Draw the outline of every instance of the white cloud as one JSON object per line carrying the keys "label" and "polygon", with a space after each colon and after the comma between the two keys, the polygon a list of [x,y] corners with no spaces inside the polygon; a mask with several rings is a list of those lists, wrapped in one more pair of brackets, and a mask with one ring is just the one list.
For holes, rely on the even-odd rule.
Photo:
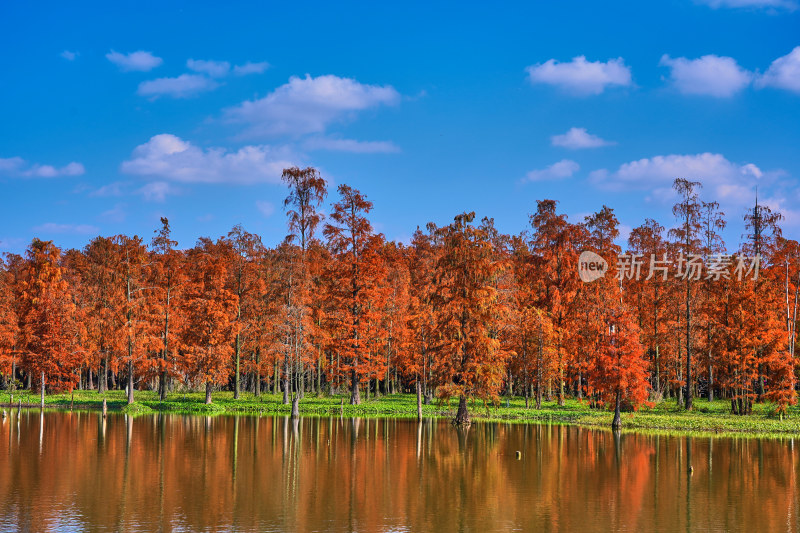
{"label": "white cloud", "polygon": [[189,59],[187,62],[187,66],[190,70],[216,78],[225,77],[230,70],[230,63],[225,61],[199,60]]}
{"label": "white cloud", "polygon": [[[233,183],[246,184],[267,182],[272,183],[279,183],[283,169],[294,166],[292,154],[285,150],[263,145],[244,146],[237,151],[229,151],[222,148],[201,148],[170,134],[160,134],[153,137],[147,142],[135,148],[131,159],[123,162],[121,166],[122,172],[144,176],[155,177],[171,181],[189,183]],[[152,197],[159,197],[155,191]]]}
{"label": "white cloud", "polygon": [[556,180],[568,178],[578,171],[580,167],[574,160],[563,159],[543,169],[537,170],[533,170],[527,173],[525,179],[522,181],[537,181]]}
{"label": "white cloud", "polygon": [[246,64],[234,66],[233,70],[234,74],[241,76],[245,75],[254,74],[260,74],[266,71],[270,67],[269,63],[265,62],[247,62]]}
{"label": "white cloud", "polygon": [[184,74],[173,78],[161,78],[145,81],[140,84],[137,91],[139,95],[149,97],[156,98],[160,96],[168,96],[176,98],[185,98],[190,97],[202,92],[213,90],[219,86],[217,82],[205,76],[196,74]]}
{"label": "white cloud", "polygon": [[554,59],[549,60],[542,64],[531,65],[526,68],[531,84],[541,83],[556,86],[578,95],[596,95],[602,93],[607,87],[618,86],[626,87],[632,84],[631,70],[624,63],[623,58],[611,59],[606,62],[597,61],[593,62],[587,61],[584,55],[573,58],[571,62],[561,63]]}
{"label": "white cloud", "polygon": [[266,217],[270,217],[274,213],[275,209],[274,205],[267,201],[257,201],[256,204],[258,210]]}
{"label": "white cloud", "polygon": [[551,136],[551,141],[552,145],[571,149],[578,149],[602,147],[612,145],[617,143],[605,140],[593,134],[589,134],[585,128],[579,128],[573,127],[564,134]]}
{"label": "white cloud", "polygon": [[67,60],[68,61],[74,61],[76,58],[78,54],[77,52],[73,52],[68,50],[64,50],[59,54],[62,58]]}
{"label": "white cloud", "polygon": [[310,150],[319,150],[338,151],[356,153],[396,153],[400,152],[400,147],[389,141],[361,141],[350,139],[343,139],[323,137],[314,137],[305,142],[305,147]]}
{"label": "white cloud", "polygon": [[307,74],[305,78],[292,77],[287,84],[282,85],[263,98],[252,101],[247,101],[235,107],[227,109],[225,113],[226,119],[230,122],[248,124],[246,135],[254,136],[290,134],[299,135],[310,133],[322,133],[331,123],[351,118],[356,112],[384,105],[393,105],[399,102],[400,94],[390,86],[365,85],[351,78],[342,78],[332,75],[320,76],[314,79]]}
{"label": "white cloud", "polygon": [[780,170],[766,171],[751,163],[733,163],[719,153],[681,154],[662,155],[624,163],[615,172],[602,169],[589,173],[589,181],[598,187],[609,190],[630,192],[636,190],[645,191],[649,193],[645,200],[669,203],[675,199],[672,184],[677,177],[700,182],[703,186],[701,197],[708,201],[719,201],[724,211],[736,217],[743,207],[750,205],[753,201],[755,186],[759,184],[759,190],[765,190],[775,184],[784,173]]}
{"label": "white cloud", "polygon": [[151,52],[145,51],[138,51],[127,54],[123,54],[112,50],[104,56],[110,61],[116,65],[123,71],[139,71],[144,72],[149,71],[161,65],[164,61],[159,57],[154,56]]}
{"label": "white cloud", "polygon": [[700,2],[708,5],[713,8],[757,8],[780,9],[794,10],[798,7],[798,3],[794,0],[699,0]]}
{"label": "white cloud", "polygon": [[51,222],[40,225],[31,229],[35,232],[46,234],[62,234],[67,233],[85,235],[95,235],[99,233],[99,229],[95,226],[83,224],[76,225],[70,224],[60,224]]}
{"label": "white cloud", "polygon": [[36,163],[30,163],[19,157],[13,157],[11,158],[0,158],[0,176],[4,175],[14,177],[52,178],[66,176],[77,176],[85,173],[85,168],[81,163],[75,162],[71,162],[66,165],[61,167],[57,167],[50,165],[43,165]]}
{"label": "white cloud", "polygon": [[773,61],[768,70],[757,81],[758,87],[773,87],[788,90],[796,93],[800,93],[800,46],[793,49],[790,53]]}
{"label": "white cloud", "polygon": [[670,79],[672,84],[683,94],[704,95],[723,98],[731,97],[745,88],[750,84],[753,78],[753,74],[739,66],[734,58],[708,55],[692,60],[683,57],[672,59],[667,55],[663,55],[660,61],[660,65],[669,67],[671,71]]}

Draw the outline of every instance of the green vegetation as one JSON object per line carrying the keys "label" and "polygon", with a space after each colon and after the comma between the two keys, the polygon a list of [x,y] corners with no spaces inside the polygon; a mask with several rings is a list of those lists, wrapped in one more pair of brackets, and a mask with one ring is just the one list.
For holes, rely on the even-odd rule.
{"label": "green vegetation", "polygon": [[[730,402],[725,400],[710,402],[699,400],[692,411],[685,411],[672,400],[666,400],[651,408],[644,407],[634,413],[622,413],[622,425],[625,430],[660,430],[682,433],[749,433],[761,435],[800,435],[800,407],[793,407],[782,417],[776,413],[775,406],[770,404],[755,404],[751,416],[738,416],[730,414]],[[106,395],[108,410],[139,414],[163,411],[202,414],[247,413],[290,415],[291,405],[281,404],[281,395],[264,394],[259,398],[250,393],[242,393],[240,400],[234,400],[232,391],[214,392],[214,403],[205,405],[203,392],[171,393],[163,403],[155,391],[136,391],[134,404],[128,405],[124,391],[108,391]],[[542,409],[524,408],[524,399],[516,397],[507,402],[504,397],[499,406],[485,406],[479,401],[469,403],[472,418],[479,420],[570,424],[584,426],[608,427],[613,415],[611,411],[592,409],[577,400],[567,400],[562,408],[555,401],[542,403]],[[300,412],[304,415],[335,415],[369,417],[397,417],[412,418],[416,416],[416,396],[408,394],[397,394],[364,401],[359,405],[350,405],[348,395],[320,396],[307,395],[300,403]],[[74,402],[68,393],[48,395],[45,399],[46,407],[64,409],[101,409],[103,396],[93,391],[75,391]],[[457,407],[456,402],[449,404],[435,401],[430,405],[423,405],[423,416],[452,418]],[[14,405],[21,399],[25,407],[39,407],[39,395],[28,391],[17,391],[14,395]],[[0,393],[0,403],[8,406],[10,399],[8,390]]]}

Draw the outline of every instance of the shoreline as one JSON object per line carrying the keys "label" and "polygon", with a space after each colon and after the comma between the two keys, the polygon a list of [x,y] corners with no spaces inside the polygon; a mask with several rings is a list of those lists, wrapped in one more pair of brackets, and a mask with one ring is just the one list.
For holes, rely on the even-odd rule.
{"label": "shoreline", "polygon": [[[800,438],[800,408],[793,406],[783,419],[776,415],[769,404],[755,404],[753,414],[745,416],[731,415],[727,400],[718,400],[712,403],[700,400],[693,411],[679,410],[674,401],[666,400],[651,408],[644,407],[634,413],[622,413],[622,432],[660,432],[675,435],[735,436]],[[251,393],[244,393],[235,401],[229,391],[216,392],[213,404],[205,405],[203,393],[170,393],[164,402],[159,401],[157,394],[151,391],[135,391],[136,402],[128,405],[124,391],[113,390],[105,393],[108,412],[138,415],[161,413],[207,415],[240,414],[282,416],[291,415],[291,404],[282,404],[282,395],[266,394],[256,397]],[[594,429],[610,429],[613,412],[591,408],[576,400],[567,400],[564,406],[558,406],[554,401],[542,403],[541,409],[525,408],[523,398],[503,399],[499,406],[484,407],[482,402],[470,402],[470,414],[474,422],[549,424],[569,425]],[[416,419],[416,397],[412,394],[397,394],[364,400],[357,406],[349,405],[347,395],[319,396],[308,394],[299,403],[301,416],[331,416]],[[95,391],[75,391],[74,403],[68,394],[53,394],[45,396],[45,410],[70,411],[101,411],[103,397]],[[41,409],[39,395],[26,391],[14,393],[14,402],[10,403],[8,390],[0,393],[0,410],[17,410],[22,399],[22,409]],[[449,419],[455,416],[455,405],[435,401],[423,407],[423,418]]]}

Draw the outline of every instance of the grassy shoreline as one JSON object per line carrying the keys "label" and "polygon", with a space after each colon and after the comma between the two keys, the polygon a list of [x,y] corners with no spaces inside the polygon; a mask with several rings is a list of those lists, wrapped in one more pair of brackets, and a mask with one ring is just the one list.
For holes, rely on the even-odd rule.
{"label": "grassy shoreline", "polygon": [[[622,413],[623,429],[631,431],[661,431],[690,434],[714,434],[727,433],[771,436],[800,437],[800,408],[792,407],[783,419],[774,413],[774,407],[768,404],[754,404],[753,415],[737,416],[730,414],[730,402],[723,400],[709,402],[699,398],[693,411],[685,411],[670,400],[664,401],[652,408],[643,408],[635,413]],[[163,403],[153,391],[136,391],[134,404],[128,406],[124,391],[110,391],[105,394],[109,411],[120,411],[135,414],[163,412],[206,414],[241,413],[279,415],[290,415],[291,406],[282,404],[280,395],[264,394],[259,398],[250,393],[243,393],[239,400],[234,400],[230,392],[216,392],[212,405],[204,405],[204,393],[171,393]],[[469,406],[474,420],[493,421],[568,424],[587,427],[610,427],[612,412],[592,409],[576,400],[567,400],[561,408],[554,402],[543,402],[541,409],[525,408],[523,399],[517,397],[508,401],[504,398],[499,406],[486,409],[480,401]],[[310,394],[300,401],[300,415],[340,415],[350,417],[387,417],[416,418],[416,396],[409,394],[395,394],[365,401],[359,406],[350,406],[346,395],[318,397]],[[75,391],[74,402],[69,394],[54,394],[45,396],[45,407],[49,409],[101,409],[103,396],[94,391]],[[19,400],[28,408],[39,408],[40,395],[27,391],[16,391],[12,406],[9,391],[0,391],[0,404],[5,409],[16,407]],[[423,405],[423,417],[450,418],[455,414],[456,402],[440,404],[435,401],[430,405]]]}

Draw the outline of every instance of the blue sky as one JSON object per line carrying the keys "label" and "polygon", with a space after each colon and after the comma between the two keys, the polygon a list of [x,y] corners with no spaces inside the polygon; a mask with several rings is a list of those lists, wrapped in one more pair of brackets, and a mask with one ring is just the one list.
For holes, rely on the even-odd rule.
{"label": "blue sky", "polygon": [[358,188],[374,202],[373,224],[390,239],[407,240],[416,227],[431,221],[444,225],[463,210],[494,218],[501,231],[515,234],[524,229],[537,199],[554,198],[574,222],[605,204],[613,207],[625,230],[650,217],[672,225],[670,184],[675,176],[702,180],[704,200],[719,200],[730,221],[726,237],[733,249],[743,231],[741,217],[758,187],[760,199],[785,214],[785,235],[800,239],[800,6],[796,0],[668,0],[657,2],[532,2],[490,7],[484,3],[336,3],[230,3],[213,2],[49,3],[3,2],[0,14],[0,251],[22,252],[33,237],[51,239],[63,247],[82,247],[95,235],[139,234],[149,241],[161,216],[168,216],[180,246],[191,247],[199,236],[219,237],[239,223],[273,245],[286,234],[280,169],[289,164],[316,166],[331,183],[330,201],[341,182]]}

